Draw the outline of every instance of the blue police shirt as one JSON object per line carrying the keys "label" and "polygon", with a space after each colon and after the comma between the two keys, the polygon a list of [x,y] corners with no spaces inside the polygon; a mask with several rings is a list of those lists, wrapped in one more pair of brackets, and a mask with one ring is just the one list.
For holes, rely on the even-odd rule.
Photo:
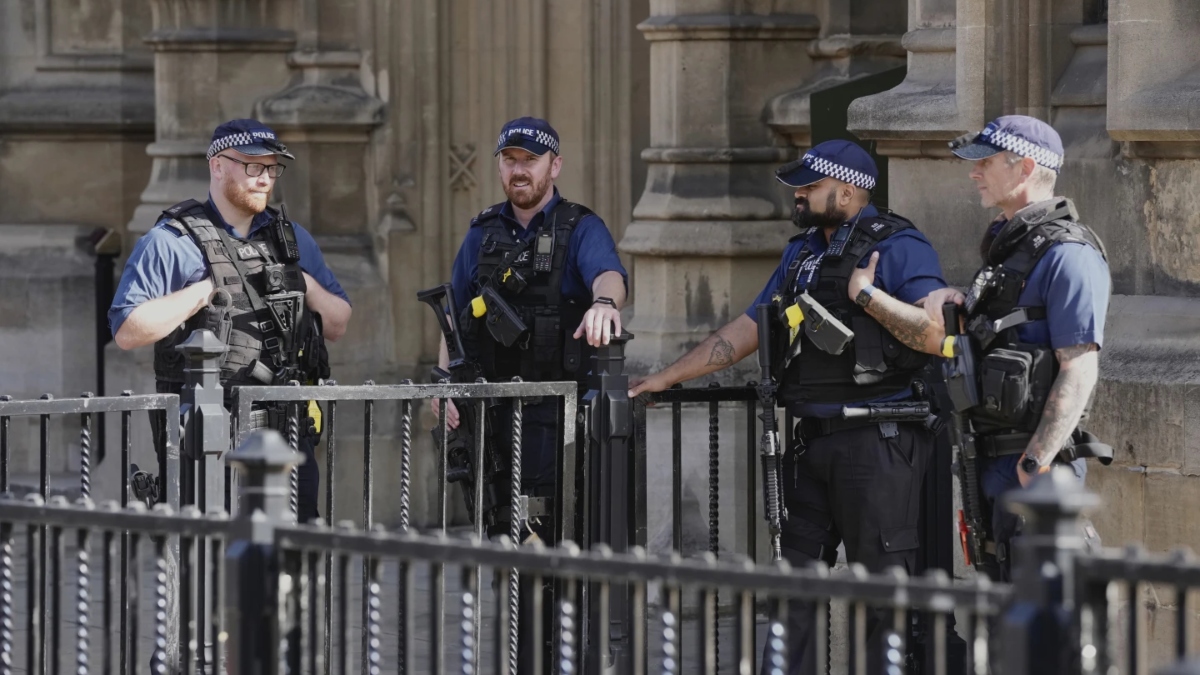
{"label": "blue police shirt", "polygon": [[[925,297],[932,291],[948,287],[942,276],[939,258],[928,240],[914,227],[897,232],[884,240],[871,250],[880,252],[874,283],[877,288],[902,301],[911,304]],[[800,239],[790,242],[783,254],[781,263],[745,314],[756,321],[756,305],[769,302],[786,280],[788,266],[799,254],[806,243],[812,255],[809,259],[814,266],[801,272],[797,278],[797,291],[815,286],[818,278],[816,265],[829,247],[824,233],[818,230],[810,235],[807,240]],[[840,417],[842,406],[903,400],[913,395],[909,389],[895,395],[856,404],[836,404],[800,403],[789,406],[794,415],[807,417]],[[859,218],[869,218],[879,215],[877,209],[869,203],[861,212]],[[870,252],[860,261],[859,268],[869,265]]]}
{"label": "blue police shirt", "polygon": [[[563,298],[584,302],[592,300],[592,285],[598,276],[607,271],[618,271],[627,282],[627,274],[617,254],[615,242],[602,219],[593,214],[581,218],[572,231],[562,282]],[[478,259],[484,227],[470,227],[454,261],[451,280],[457,310],[461,311],[480,290],[475,281],[478,265]],[[547,216],[562,200],[556,187],[554,196],[542,211],[535,215],[526,229],[513,216],[511,204],[507,202],[502,206],[499,218],[518,240],[524,240],[534,236]]]}
{"label": "blue police shirt", "polygon": [[[167,225],[165,220],[161,220],[138,240],[126,264],[108,314],[111,331],[114,335],[135,308],[145,302],[174,293],[209,276],[209,271],[201,251],[192,238]],[[300,266],[328,291],[348,302],[349,298],[325,262],[322,254],[311,234],[298,224],[293,223],[300,252]],[[273,220],[273,214],[264,211],[253,218],[250,232],[251,236]],[[221,218],[220,224],[233,238],[242,239],[232,227]],[[210,198],[208,205],[211,212],[221,216]]]}
{"label": "blue police shirt", "polygon": [[[1017,327],[1017,337],[1023,342],[1057,349],[1092,343],[1102,348],[1104,327],[1109,302],[1111,281],[1108,265],[1098,251],[1085,244],[1073,242],[1060,242],[1053,245],[1033,268],[1018,299],[1018,307],[1045,307],[1047,318]],[[1014,454],[997,458],[989,462],[982,477],[983,488],[986,495],[993,498],[1020,486],[1015,467],[1023,455]],[[1087,471],[1086,460],[1081,458],[1072,463],[1077,479],[1084,480]],[[993,235],[1005,224],[1003,220],[992,226]]]}

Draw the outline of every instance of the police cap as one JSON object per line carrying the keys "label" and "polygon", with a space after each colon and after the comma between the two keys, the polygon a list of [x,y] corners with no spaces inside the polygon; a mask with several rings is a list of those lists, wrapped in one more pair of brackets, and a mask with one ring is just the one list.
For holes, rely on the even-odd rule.
{"label": "police cap", "polygon": [[219,153],[227,149],[232,149],[243,154],[255,156],[280,155],[289,159],[295,159],[294,155],[288,152],[286,146],[279,142],[275,132],[257,120],[251,119],[234,119],[219,125],[214,131],[211,143],[207,152],[207,159],[211,159]]}
{"label": "police cap", "polygon": [[501,130],[494,155],[499,155],[504,148],[517,148],[525,150],[535,155],[540,156],[548,152],[559,154],[559,136],[547,121],[533,117],[521,117],[506,123]]}
{"label": "police cap", "polygon": [[1057,173],[1063,165],[1064,151],[1060,136],[1050,125],[1038,119],[1022,115],[1000,116],[991,122],[979,133],[965,135],[950,143],[951,151],[958,157],[970,160],[979,160],[1006,151],[1033,159],[1036,163]]}
{"label": "police cap", "polygon": [[831,140],[816,145],[801,158],[780,167],[775,172],[778,180],[786,185],[793,187],[803,187],[828,177],[847,183],[866,190],[872,190],[875,186],[878,176],[877,168],[873,159],[867,152],[855,143],[844,140]]}

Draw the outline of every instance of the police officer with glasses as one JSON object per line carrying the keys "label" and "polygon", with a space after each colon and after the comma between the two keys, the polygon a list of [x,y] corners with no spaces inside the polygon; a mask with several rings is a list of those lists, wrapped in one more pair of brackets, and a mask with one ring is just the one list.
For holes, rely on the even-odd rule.
{"label": "police officer with glasses", "polygon": [[[325,342],[342,338],[352,313],[349,301],[309,231],[286,218],[286,212],[267,206],[269,195],[287,166],[279,160],[295,158],[268,127],[254,119],[234,119],[215,128],[207,154],[210,181],[207,201],[186,200],[166,210],[154,226],[138,240],[125,266],[108,317],[116,344],[126,350],[154,345],[154,364],[157,392],[179,394],[184,381],[182,356],[174,349],[198,328],[211,329],[228,347],[219,364],[228,407],[234,386],[284,385],[293,380],[312,383],[329,375]],[[307,457],[299,469],[298,520],[304,522],[318,517],[318,471],[314,452],[319,436],[319,413],[311,401],[298,449]],[[257,406],[249,425],[286,430],[286,414],[282,406]]]}
{"label": "police officer with glasses", "polygon": [[[983,207],[1001,210],[983,234],[980,249],[983,265],[966,294],[950,287],[931,294],[925,306],[929,321],[943,326],[942,304],[950,301],[963,308],[965,333],[959,338],[973,341],[980,404],[967,410],[981,459],[978,480],[991,514],[984,556],[998,564],[997,576],[1008,581],[1011,569],[1011,543],[1020,521],[999,504],[1003,493],[1029,485],[1034,476],[1048,471],[1055,463],[1069,465],[1082,484],[1088,457],[1111,463],[1112,449],[1078,427],[1089,406],[1098,378],[1098,363],[1110,293],[1110,274],[1104,246],[1097,234],[1081,222],[1072,200],[1055,195],[1055,184],[1065,156],[1060,136],[1051,126],[1033,117],[1013,115],[998,117],[978,133],[968,134],[950,144],[955,155],[973,162],[969,176],[977,185]],[[1094,529],[1085,523],[1085,537],[1098,544]],[[951,326],[947,332],[960,333],[960,326]]]}
{"label": "police officer with glasses", "polygon": [[[794,446],[785,451],[781,481],[787,515],[781,526],[782,555],[795,567],[819,560],[833,566],[839,545],[844,543],[847,559],[877,572],[894,565],[915,573],[921,487],[935,439],[924,418],[882,422],[868,418],[846,418],[844,408],[918,403],[913,379],[939,348],[944,332],[917,306],[945,285],[936,251],[910,221],[870,203],[878,172],[872,157],[855,143],[837,140],[820,143],[798,160],[776,170],[777,179],[795,190],[794,222],[802,231],[787,244],[780,264],[750,308],[664,370],[633,382],[629,395],[659,391],[732,365],[760,348],[757,315],[759,304],[771,305],[768,315],[774,327],[770,345],[781,403],[798,419]],[[794,601],[787,610],[788,673],[816,673],[815,636],[812,606]],[[868,620],[868,672],[879,672],[882,643],[890,621],[873,612]],[[830,339],[830,326],[840,326]]]}

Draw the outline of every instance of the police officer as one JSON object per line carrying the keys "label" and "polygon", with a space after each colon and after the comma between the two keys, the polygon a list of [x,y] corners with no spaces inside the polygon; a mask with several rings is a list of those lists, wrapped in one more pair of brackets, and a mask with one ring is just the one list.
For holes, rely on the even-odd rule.
{"label": "police officer", "polygon": [[[796,567],[818,560],[834,565],[839,544],[844,544],[848,560],[878,571],[895,564],[915,572],[920,489],[933,444],[933,433],[920,422],[883,423],[841,419],[843,406],[915,400],[914,376],[937,350],[944,333],[917,306],[932,292],[945,287],[937,255],[925,237],[908,220],[870,204],[878,172],[870,155],[853,143],[839,140],[820,143],[798,160],[776,170],[777,179],[795,189],[794,222],[802,231],[787,244],[779,266],[749,309],[664,370],[634,382],[629,395],[658,391],[734,364],[759,348],[755,306],[770,302],[777,310],[790,307],[804,291],[853,331],[853,342],[838,354],[826,353],[801,329],[787,347],[792,356],[778,384],[780,401],[800,420],[794,433],[799,442],[785,454],[782,480],[788,517],[782,532],[783,556]],[[789,673],[815,673],[813,613],[804,603],[794,603],[788,612]],[[869,624],[868,672],[877,672],[885,622],[872,615]]]}
{"label": "police officer", "polygon": [[[464,310],[464,345],[470,357],[478,362],[488,381],[507,381],[516,375],[527,381],[577,380],[583,390],[595,348],[621,332],[620,309],[625,303],[627,274],[617,254],[614,241],[603,220],[586,207],[562,198],[554,184],[563,165],[557,132],[543,119],[522,116],[503,125],[494,154],[506,201],[483,210],[473,220],[454,262],[451,281],[456,306]],[[522,490],[545,515],[534,518],[529,527],[545,542],[554,543],[553,506],[561,411],[556,398],[550,398],[523,406],[522,457]],[[472,318],[471,303],[487,286],[493,290],[518,314],[530,331],[526,338],[508,348],[495,340],[481,321]],[[529,668],[530,646],[523,638],[519,649],[523,673]],[[459,425],[459,413],[452,400],[447,407],[448,425],[454,429]],[[449,364],[444,338],[438,363],[444,368]],[[529,626],[528,607],[522,607],[522,626]],[[496,514],[507,518],[507,508],[497,508]],[[507,532],[506,524],[493,530]]]}
{"label": "police officer", "polygon": [[[966,135],[951,144],[955,155],[975,162],[969,175],[978,188],[983,206],[1002,211],[986,230],[980,248],[983,264],[967,295],[952,288],[932,293],[926,307],[930,320],[942,325],[941,305],[950,301],[966,307],[966,327],[982,348],[977,368],[984,405],[970,409],[982,461],[980,486],[991,508],[992,540],[1001,578],[1007,580],[1011,566],[1010,543],[1018,528],[1018,519],[998,505],[1004,492],[1028,485],[1034,475],[1047,472],[1055,463],[1070,465],[1081,484],[1086,475],[1085,457],[1094,457],[1105,463],[1111,462],[1111,448],[1078,428],[1093,394],[1098,377],[1098,362],[1110,292],[1110,275],[1104,247],[1097,234],[1081,223],[1072,200],[1054,195],[1056,179],[1065,157],[1060,136],[1050,125],[1032,117],[1012,115],[993,120],[979,133]],[[1015,398],[1005,394],[1022,389],[1027,395]],[[1095,539],[1095,532],[1086,524],[1085,535]]]}
{"label": "police officer", "polygon": [[[166,210],[156,224],[137,242],[125,266],[108,317],[117,346],[125,350],[154,345],[157,392],[180,393],[183,382],[183,360],[174,348],[198,328],[210,328],[229,347],[221,362],[221,378],[228,400],[231,388],[241,385],[285,384],[290,380],[309,381],[329,376],[324,341],[337,341],[344,333],[352,312],[347,296],[327,265],[312,235],[267,204],[271,190],[286,167],[280,158],[295,159],[270,129],[254,119],[235,119],[216,127],[207,154],[210,182],[207,201],[188,200]],[[318,472],[314,452],[317,436],[306,432],[299,443],[307,461],[299,467],[298,517],[302,522],[317,517]],[[250,423],[284,430],[284,414],[269,407],[256,411]]]}

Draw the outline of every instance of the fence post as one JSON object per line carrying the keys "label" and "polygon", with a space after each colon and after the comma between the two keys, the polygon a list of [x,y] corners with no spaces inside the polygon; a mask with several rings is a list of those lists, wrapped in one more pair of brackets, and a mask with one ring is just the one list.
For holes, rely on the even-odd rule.
{"label": "fence post", "polygon": [[224,406],[224,390],[220,380],[219,359],[228,349],[210,330],[200,329],[192,332],[187,339],[175,348],[186,360],[184,368],[185,382],[181,393],[180,408],[183,427],[182,455],[198,473],[201,488],[198,494],[192,492],[197,486],[192,480],[186,483],[187,493],[195,498],[188,502],[196,504],[203,513],[224,510],[224,455],[230,448],[229,413]]}
{"label": "fence post", "polygon": [[[608,345],[599,346],[592,366],[588,392],[583,397],[583,404],[590,407],[586,460],[590,470],[588,534],[584,539],[593,545],[606,543],[616,553],[628,552],[632,530],[630,502],[631,492],[631,446],[633,431],[632,401],[628,398],[629,377],[623,373],[625,344],[634,337],[623,330],[621,335],[611,337]],[[610,588],[608,626],[601,625],[601,608],[598,599],[599,585],[593,583],[588,611],[590,664],[585,664],[586,672],[593,674],[603,672],[610,655],[597,653],[597,646],[608,643],[616,672],[628,672],[632,663],[629,659],[627,637],[631,628],[627,598],[628,585],[612,584]],[[610,631],[607,642],[602,640],[600,631]]]}
{"label": "fence post", "polygon": [[274,527],[289,524],[290,468],[304,461],[303,455],[291,449],[281,435],[273,429],[257,430],[226,459],[239,473],[239,501],[241,508],[235,519],[244,526],[237,539],[229,543],[226,555],[228,581],[225,591],[226,624],[229,637],[227,659],[229,675],[275,675],[280,672],[279,643],[284,630],[277,610],[280,581],[274,542]]}
{"label": "fence post", "polygon": [[[201,329],[192,332],[176,349],[184,358],[184,383],[180,397],[181,436],[180,503],[196,505],[202,513],[227,511],[225,501],[225,457],[230,447],[229,413],[224,405],[224,390],[220,380],[220,358],[228,349],[211,330]],[[207,544],[199,542],[197,573],[192,576],[194,588],[183,590],[192,594],[192,606],[198,609],[196,624],[203,639],[196,653],[196,670],[203,670],[206,663],[220,664],[220,655],[214,646],[216,636],[205,629],[205,617],[211,617],[214,611],[212,595],[208,590],[212,582]],[[185,622],[190,617],[180,617]]]}
{"label": "fence post", "polygon": [[1074,559],[1085,547],[1079,523],[1080,514],[1098,505],[1101,499],[1081,486],[1072,469],[1059,466],[1049,473],[1037,477],[1028,489],[1011,491],[1004,498],[1005,507],[1025,519],[1022,534],[1014,539],[1013,600],[1002,619],[1000,644],[1004,645],[1000,672],[1009,675],[1045,675],[1073,672],[1078,642],[1072,629],[1074,609]]}

